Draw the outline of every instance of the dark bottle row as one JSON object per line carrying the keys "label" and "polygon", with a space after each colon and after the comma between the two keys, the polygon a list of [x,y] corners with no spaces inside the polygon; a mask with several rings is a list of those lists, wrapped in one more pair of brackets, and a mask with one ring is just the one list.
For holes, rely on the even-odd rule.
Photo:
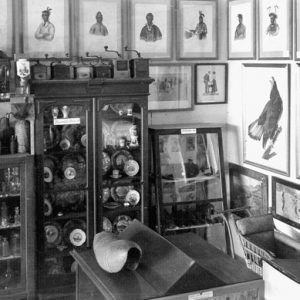
{"label": "dark bottle row", "polygon": [[28,120],[22,119],[15,119],[13,127],[10,120],[10,112],[4,116],[4,117],[0,119],[0,155],[10,154],[23,153],[30,153],[30,124]]}

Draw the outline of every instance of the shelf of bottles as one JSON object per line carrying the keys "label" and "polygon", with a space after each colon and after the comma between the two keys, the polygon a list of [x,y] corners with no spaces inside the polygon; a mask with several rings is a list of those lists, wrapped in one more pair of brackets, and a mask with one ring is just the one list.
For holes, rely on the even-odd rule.
{"label": "shelf of bottles", "polygon": [[143,198],[143,177],[142,148],[143,135],[142,120],[142,109],[137,103],[116,103],[107,105],[102,108],[100,117],[102,130],[102,157],[100,157],[100,172],[99,181],[100,206],[98,219],[102,221],[102,226],[97,225],[104,230],[117,233],[123,231],[134,218],[141,220],[142,216]]}
{"label": "shelf of bottles", "polygon": [[82,106],[78,105],[69,105],[53,106],[55,105],[46,107],[44,114],[43,127],[44,141],[43,168],[44,172],[43,188],[44,213],[44,240],[43,263],[43,274],[47,276],[71,274],[75,271],[73,260],[68,253],[72,248],[83,249],[86,247],[87,237],[87,205],[88,193],[87,170],[87,125],[86,109]]}
{"label": "shelf of bottles", "polygon": [[25,253],[22,253],[20,245],[21,229],[20,206],[20,187],[21,189],[20,171],[19,167],[0,168],[0,213],[1,211],[0,220],[0,291],[3,290],[13,289],[21,287],[22,261],[22,257]]}

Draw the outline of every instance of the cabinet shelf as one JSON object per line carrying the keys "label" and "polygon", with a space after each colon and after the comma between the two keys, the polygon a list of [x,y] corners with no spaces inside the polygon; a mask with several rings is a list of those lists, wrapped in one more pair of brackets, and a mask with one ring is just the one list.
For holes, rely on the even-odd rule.
{"label": "cabinet shelf", "polygon": [[103,118],[104,121],[115,120],[127,120],[131,121],[136,119],[140,120],[141,119],[141,115],[142,114],[133,112],[131,116],[129,116],[126,114],[120,115],[115,112],[111,111],[113,112],[108,111],[110,112],[105,112],[105,118]]}
{"label": "cabinet shelf", "polygon": [[198,205],[210,203],[222,201],[219,199],[204,199],[206,200],[201,200],[187,201],[173,202],[169,202],[165,203],[163,202],[162,201],[161,206],[174,206],[178,205],[178,206],[182,205],[186,205],[193,204]]}
{"label": "cabinet shelf", "polygon": [[22,226],[20,224],[18,225],[11,224],[7,226],[0,226],[0,230],[6,230],[19,228]]}
{"label": "cabinet shelf", "polygon": [[189,226],[185,226],[181,227],[177,226],[173,228],[165,228],[164,231],[167,232],[183,231],[184,230],[197,229],[210,227],[215,225],[216,224],[220,224],[218,223],[204,223],[206,224],[193,225]]}
{"label": "cabinet shelf", "polygon": [[51,221],[55,221],[71,219],[83,218],[87,216],[86,212],[71,212],[69,213],[65,213],[64,215],[60,216],[55,216],[53,215],[45,217],[45,221],[47,222]]}
{"label": "cabinet shelf", "polygon": [[42,256],[46,257],[44,258],[59,257],[63,257],[70,256],[70,254],[69,252],[74,249],[76,249],[76,251],[83,251],[87,249],[87,247],[85,244],[79,247],[72,246],[70,245],[66,245],[66,248],[61,251],[56,248],[47,248],[45,252],[44,252]]}
{"label": "cabinet shelf", "polygon": [[5,261],[17,259],[21,259],[21,255],[9,255],[11,256],[4,257],[0,257],[0,262]]}
{"label": "cabinet shelf", "polygon": [[[163,182],[173,183],[171,182],[178,183],[191,183],[191,184],[199,182],[203,182],[219,178],[219,176],[218,174],[214,174],[216,175],[206,176],[207,175],[193,177],[187,178],[183,178],[167,179],[162,177],[162,182],[165,183]],[[193,182],[190,182],[191,181]]]}
{"label": "cabinet shelf", "polygon": [[105,216],[109,216],[116,215],[124,214],[136,211],[140,211],[140,206],[137,206],[127,207],[122,206],[115,209],[109,209],[105,208],[103,209],[104,213]]}
{"label": "cabinet shelf", "polygon": [[86,149],[84,148],[81,149],[67,150],[55,150],[51,151],[51,150],[44,151],[44,155],[63,156],[70,154],[78,154],[85,155],[86,153]]}
{"label": "cabinet shelf", "polygon": [[87,187],[77,188],[62,187],[56,188],[58,187],[55,187],[51,188],[46,188],[44,189],[44,193],[52,193],[69,192],[77,192],[84,191],[84,192],[88,191],[88,188]]}
{"label": "cabinet shelf", "polygon": [[3,200],[15,199],[20,198],[21,195],[19,194],[0,194],[0,201]]}

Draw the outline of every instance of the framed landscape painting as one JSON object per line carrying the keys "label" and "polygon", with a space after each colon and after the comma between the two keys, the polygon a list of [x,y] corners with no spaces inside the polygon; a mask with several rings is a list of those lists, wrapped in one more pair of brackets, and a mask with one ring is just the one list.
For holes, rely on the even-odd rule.
{"label": "framed landscape painting", "polygon": [[300,185],[276,177],[272,177],[272,201],[273,201],[272,205],[273,213],[274,217],[290,225],[300,229]]}
{"label": "framed landscape painting", "polygon": [[161,64],[159,65],[154,65],[150,66],[150,77],[155,80],[150,86],[150,94],[148,98],[148,111],[166,111],[191,110],[193,107],[192,97],[193,93],[193,69],[191,64]]}
{"label": "framed landscape painting", "polygon": [[228,65],[225,63],[218,64],[196,64],[195,69],[195,79],[196,83],[195,94],[195,104],[221,104],[227,102],[227,95]]}
{"label": "framed landscape painting", "polygon": [[[229,163],[230,194],[230,207],[231,209],[243,207],[249,207],[248,212],[253,216],[263,215],[268,213],[268,176],[259,172],[244,167],[233,163]],[[242,217],[248,216],[245,211],[236,212],[236,214]]]}
{"label": "framed landscape painting", "polygon": [[177,42],[178,46],[177,57],[179,59],[217,59],[217,54],[218,36],[217,32],[218,28],[217,4],[217,0],[179,0],[178,8],[177,21],[178,26],[177,31]]}
{"label": "framed landscape painting", "polygon": [[[122,54],[122,27],[122,13],[121,0],[81,0],[79,3],[79,31],[78,42],[80,55],[85,55],[87,51],[91,55],[96,55],[100,56],[104,54],[104,46],[108,46],[109,50],[115,50]],[[116,54],[110,54],[114,57],[116,57]],[[105,53],[105,58],[109,53]]]}
{"label": "framed landscape painting", "polygon": [[259,59],[292,59],[292,29],[293,19],[292,0],[259,0]]}
{"label": "framed landscape painting", "polygon": [[290,148],[290,64],[244,64],[242,93],[243,105],[243,121],[244,151],[244,162],[251,164],[285,175],[289,176]]}
{"label": "framed landscape painting", "polygon": [[69,0],[24,0],[24,31],[23,35],[24,41],[24,53],[28,54],[31,57],[43,57],[46,53],[50,56],[61,57],[65,57],[65,54],[69,52],[69,47],[70,43],[69,36]]}
{"label": "framed landscape painting", "polygon": [[130,12],[131,18],[131,48],[139,51],[143,57],[158,59],[171,59],[172,55],[172,50],[171,46],[172,42],[172,17],[171,0],[133,0],[130,2],[131,6]]}
{"label": "framed landscape painting", "polygon": [[255,47],[256,37],[256,25],[255,0],[229,0],[228,3],[228,59],[254,59],[256,55]]}
{"label": "framed landscape painting", "polygon": [[7,54],[8,56],[12,56],[13,34],[13,23],[12,8],[12,4],[13,4],[11,0],[0,0],[0,9],[1,13],[0,24],[0,50],[1,50]]}

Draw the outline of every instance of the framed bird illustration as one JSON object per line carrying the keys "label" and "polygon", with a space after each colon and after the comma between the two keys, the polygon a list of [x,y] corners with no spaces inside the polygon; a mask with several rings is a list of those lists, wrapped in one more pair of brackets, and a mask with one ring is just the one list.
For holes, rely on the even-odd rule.
{"label": "framed bird illustration", "polygon": [[244,64],[243,81],[243,125],[244,147],[244,162],[277,172],[284,175],[289,175],[290,155],[289,156],[290,136],[290,64]]}

